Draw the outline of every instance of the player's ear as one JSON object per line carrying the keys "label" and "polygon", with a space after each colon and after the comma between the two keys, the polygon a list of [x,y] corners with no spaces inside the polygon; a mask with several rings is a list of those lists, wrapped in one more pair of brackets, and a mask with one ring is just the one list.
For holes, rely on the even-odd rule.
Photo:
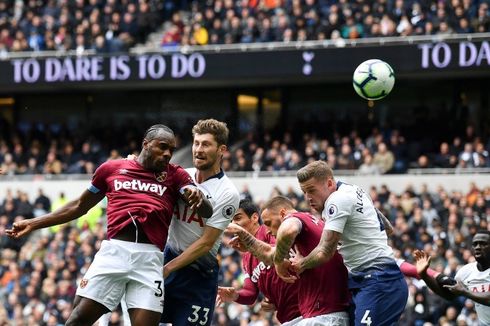
{"label": "player's ear", "polygon": [[222,145],[218,145],[218,151],[221,152],[219,153],[223,155],[227,150],[227,146],[223,144]]}
{"label": "player's ear", "polygon": [[279,212],[281,217],[282,220],[286,215],[286,210],[285,208],[281,208]]}
{"label": "player's ear", "polygon": [[145,138],[144,140],[143,138],[142,146],[144,149],[148,149],[147,148],[149,141],[149,140]]}

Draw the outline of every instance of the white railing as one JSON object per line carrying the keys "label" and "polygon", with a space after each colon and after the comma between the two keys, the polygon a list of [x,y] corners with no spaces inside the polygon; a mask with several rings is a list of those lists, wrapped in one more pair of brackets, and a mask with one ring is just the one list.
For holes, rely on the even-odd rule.
{"label": "white railing", "polygon": [[[425,42],[444,42],[477,41],[490,40],[490,33],[470,33],[468,34],[448,34],[426,35],[420,35],[397,37],[383,37],[371,38],[326,40],[283,42],[249,43],[226,44],[193,46],[178,46],[166,48],[159,48],[140,46],[130,49],[128,52],[136,55],[150,52],[167,53],[173,53],[178,52],[182,53],[203,52],[217,53],[226,52],[268,51],[273,50],[317,49],[347,47],[380,46],[414,44]],[[81,53],[74,50],[70,51],[57,51],[3,52],[0,56],[0,60],[6,60],[18,58],[62,57],[69,56],[83,56],[96,54],[94,50],[87,50]]]}
{"label": "white railing", "polygon": [[[367,190],[372,186],[377,187],[387,185],[389,189],[400,195],[410,184],[415,190],[419,190],[426,184],[430,191],[436,191],[440,186],[448,191],[458,191],[466,194],[470,188],[470,184],[475,183],[481,190],[490,186],[490,172],[488,168],[478,173],[467,170],[461,174],[445,174],[446,170],[440,170],[438,174],[411,174],[359,176],[353,170],[349,176],[342,171],[336,171],[336,179],[361,186]],[[73,199],[80,195],[90,185],[90,175],[61,175],[51,176],[47,175],[37,176],[20,175],[22,176],[0,176],[0,199],[8,189],[15,191],[20,190],[26,192],[31,200],[36,199],[38,189],[43,189],[45,194],[51,198],[57,198],[60,192],[64,192],[67,199]],[[299,194],[301,191],[293,170],[282,174],[267,173],[253,174],[238,172],[228,173],[232,181],[241,192],[246,186],[256,200],[268,199],[273,189],[278,188],[285,193],[290,187]]]}
{"label": "white railing", "polygon": [[[413,168],[402,174],[387,174],[391,176],[418,175],[467,175],[490,174],[490,168],[450,168],[433,168],[423,169]],[[0,182],[15,181],[62,181],[85,180],[90,180],[92,175],[86,174],[45,174],[25,175],[4,175],[0,176]],[[230,177],[235,178],[253,178],[251,179],[274,177],[296,177],[296,170],[287,170],[285,171],[229,171],[225,173]],[[342,176],[360,176],[357,170],[335,170],[335,175]],[[376,177],[374,174],[370,177]]]}

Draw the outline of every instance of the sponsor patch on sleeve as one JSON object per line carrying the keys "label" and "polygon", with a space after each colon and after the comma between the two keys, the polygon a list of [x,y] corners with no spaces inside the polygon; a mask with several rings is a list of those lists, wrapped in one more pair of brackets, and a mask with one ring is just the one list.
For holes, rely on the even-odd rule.
{"label": "sponsor patch on sleeve", "polygon": [[336,205],[334,204],[330,204],[327,209],[327,213],[329,217],[332,217],[336,215],[338,211],[338,209]]}
{"label": "sponsor patch on sleeve", "polygon": [[235,211],[235,207],[232,205],[228,205],[224,207],[223,207],[222,211],[222,215],[228,218],[232,218],[234,215]]}

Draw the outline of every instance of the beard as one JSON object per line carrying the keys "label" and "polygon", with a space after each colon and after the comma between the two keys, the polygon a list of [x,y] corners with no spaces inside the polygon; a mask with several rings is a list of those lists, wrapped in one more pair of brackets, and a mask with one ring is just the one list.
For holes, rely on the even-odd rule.
{"label": "beard", "polygon": [[195,158],[194,161],[194,166],[199,170],[206,170],[211,168],[214,164],[214,162],[209,160],[202,162],[196,163]]}

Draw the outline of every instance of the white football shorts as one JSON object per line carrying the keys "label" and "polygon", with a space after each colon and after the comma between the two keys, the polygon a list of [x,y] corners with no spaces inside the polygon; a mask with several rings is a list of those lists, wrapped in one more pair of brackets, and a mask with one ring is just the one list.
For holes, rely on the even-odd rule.
{"label": "white football shorts", "polygon": [[349,326],[349,317],[347,312],[333,312],[333,313],[321,315],[304,319],[300,321],[297,325],[300,326]]}
{"label": "white football shorts", "polygon": [[164,288],[163,275],[163,254],[159,248],[152,244],[136,243],[112,239],[103,241],[100,249],[95,256],[94,260],[78,286],[76,294],[82,297],[88,298],[102,304],[112,311],[118,306],[124,294],[126,295],[126,302],[128,309],[137,308],[159,312],[163,311]]}

